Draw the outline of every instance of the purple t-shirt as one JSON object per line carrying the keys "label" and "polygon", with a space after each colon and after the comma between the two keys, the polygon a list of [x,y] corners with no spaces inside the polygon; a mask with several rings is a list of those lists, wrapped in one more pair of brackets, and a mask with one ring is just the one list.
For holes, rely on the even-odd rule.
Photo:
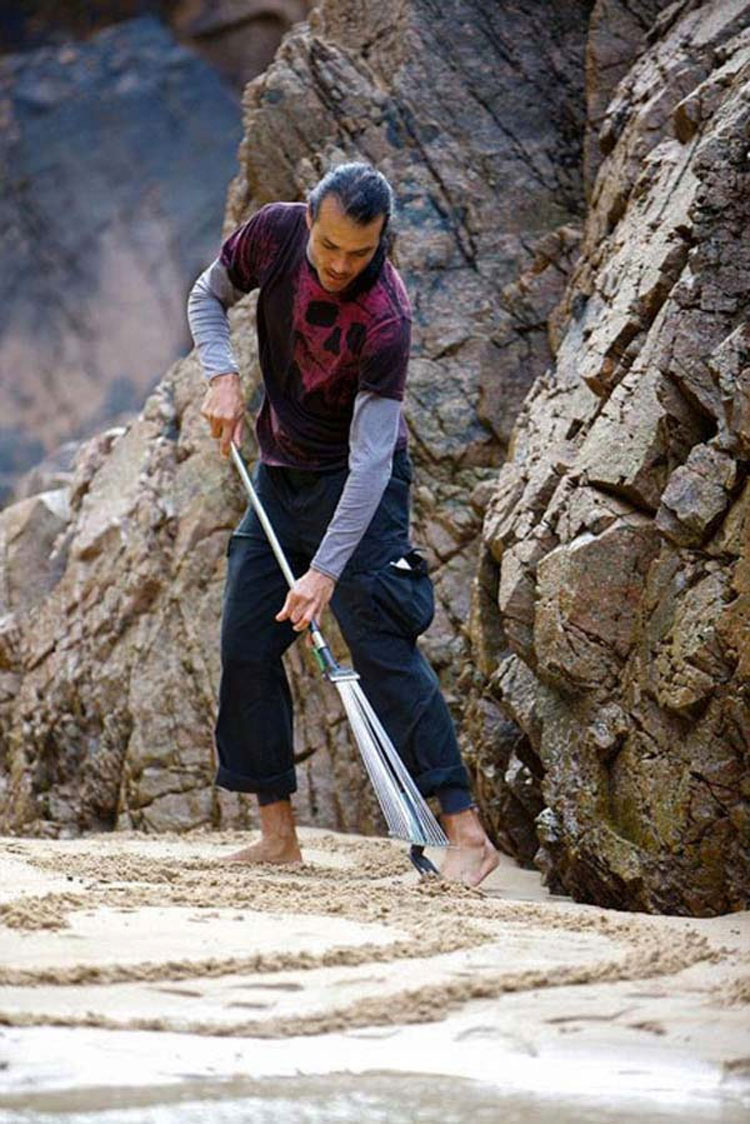
{"label": "purple t-shirt", "polygon": [[[234,287],[245,292],[258,288],[257,327],[265,396],[255,424],[263,462],[302,469],[331,470],[347,466],[349,431],[356,395],[363,390],[398,400],[403,400],[410,344],[411,312],[407,293],[397,270],[387,259],[372,286],[347,297],[346,293],[330,293],[320,285],[316,271],[305,256],[308,237],[304,203],[274,203],[263,207],[224,242],[220,258]],[[397,448],[406,445],[406,430],[402,419]]]}

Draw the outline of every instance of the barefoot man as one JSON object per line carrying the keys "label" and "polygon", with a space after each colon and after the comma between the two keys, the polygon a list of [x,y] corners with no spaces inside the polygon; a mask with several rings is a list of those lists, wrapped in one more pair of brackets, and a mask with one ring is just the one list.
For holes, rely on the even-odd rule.
{"label": "barefoot man", "polygon": [[292,701],[281,657],[295,638],[331,604],[365,692],[423,794],[437,794],[449,843],[442,870],[444,877],[476,886],[497,865],[498,857],[480,823],[450,717],[435,674],[415,644],[430,622],[434,607],[432,586],[423,561],[409,543],[409,488],[411,473],[402,409],[410,344],[411,312],[403,282],[387,256],[394,196],[386,179],[368,164],[352,163],[333,168],[312,190],[307,203],[266,204],[226,240],[218,257],[198,279],[189,297],[188,319],[208,384],[202,411],[226,456],[232,439],[240,444],[246,406],[230,341],[226,309],[246,293],[258,288],[257,329],[264,393],[256,424],[260,456],[255,485],[294,572],[300,575],[290,591],[251,508],[230,539],[221,644],[222,670],[216,737],[219,763],[216,783],[227,789],[258,794],[261,840],[231,857],[234,861],[288,863],[302,859],[289,796],[296,790],[292,729]]}

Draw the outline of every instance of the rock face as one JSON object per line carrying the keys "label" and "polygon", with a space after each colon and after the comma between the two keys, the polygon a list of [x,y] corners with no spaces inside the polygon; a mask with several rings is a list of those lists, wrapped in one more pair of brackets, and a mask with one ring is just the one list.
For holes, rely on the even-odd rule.
{"label": "rock face", "polygon": [[264,70],[271,62],[282,38],[294,24],[303,20],[312,6],[309,0],[177,0],[171,22],[180,41],[189,43],[228,81],[239,90]]}
{"label": "rock face", "polygon": [[[608,906],[702,914],[744,907],[750,899],[749,667],[750,391],[745,246],[750,2],[548,4],[388,0],[363,15],[342,0],[328,0],[283,45],[275,62],[244,94],[245,134],[224,229],[273,198],[298,199],[331,161],[360,154],[375,161],[394,182],[402,209],[398,257],[414,303],[415,336],[407,413],[416,465],[415,538],[430,550],[438,598],[437,620],[424,644],[440,672],[460,724],[483,812],[503,847],[545,869],[551,886]],[[224,543],[243,506],[239,486],[209,441],[199,416],[200,378],[193,356],[172,367],[135,424],[85,445],[69,485],[70,518],[60,535],[45,500],[5,513],[1,541],[9,574],[30,557],[39,573],[34,613],[10,592],[0,626],[4,808],[0,828],[55,834],[114,824],[149,829],[252,822],[248,801],[213,791],[211,752]],[[377,818],[334,693],[314,680],[297,648],[290,655],[301,763],[298,808],[302,821],[368,831]],[[251,298],[232,317],[251,405],[258,403]]]}
{"label": "rock face", "polygon": [[181,46],[154,20],[143,18],[108,29],[87,42],[0,57],[0,161],[5,173],[0,184],[0,247],[3,263],[0,285],[0,495],[11,487],[15,477],[65,440],[90,434],[120,415],[133,415],[169,363],[191,346],[183,312],[185,295],[196,273],[210,260],[220,231],[227,182],[233,171],[240,130],[238,99],[207,65]]}
{"label": "rock face", "polygon": [[[492,645],[480,644],[483,716],[475,726],[479,743],[492,709],[498,726],[514,720],[516,744],[506,758],[477,762],[494,803],[519,802],[519,771],[527,786],[525,812],[510,843],[547,870],[550,882],[582,899],[621,907],[702,914],[747,907],[750,900],[749,526],[746,306],[750,257],[742,232],[749,219],[747,156],[750,4],[672,4],[657,20],[641,56],[618,85],[601,122],[602,161],[592,192],[578,261],[554,316],[554,361],[526,399],[484,525],[484,586],[498,589]],[[486,614],[492,611],[480,587],[475,596]]]}
{"label": "rock face", "polygon": [[[545,317],[561,297],[579,237],[575,224],[583,215],[581,144],[585,120],[583,65],[589,4],[560,5],[529,38],[541,4],[434,3],[430,0],[390,0],[355,17],[347,0],[329,0],[284,44],[274,65],[247,89],[240,171],[230,193],[227,229],[267,200],[300,198],[332,160],[361,155],[376,162],[395,184],[401,211],[398,256],[414,305],[415,326],[408,417],[417,472],[415,536],[430,552],[437,584],[438,614],[425,646],[441,671],[460,720],[463,699],[455,690],[457,658],[466,652],[470,597],[483,511],[511,429],[507,415],[550,361]],[[220,460],[198,413],[202,385],[193,357],[174,366],[127,432],[94,440],[80,453],[70,488],[71,522],[55,553],[66,560],[61,578],[35,609],[34,627],[11,605],[4,667],[14,687],[2,711],[6,797],[0,828],[54,834],[113,824],[149,829],[250,823],[249,801],[213,791],[212,734],[218,676],[218,633],[226,538],[244,506],[230,466]],[[376,811],[333,689],[317,683],[300,648],[290,655],[302,765],[297,810],[302,821],[362,831],[374,827]],[[251,402],[257,404],[252,298],[238,306],[232,323]],[[490,361],[496,352],[510,356],[503,370]],[[545,82],[551,69],[559,79],[554,91]]]}

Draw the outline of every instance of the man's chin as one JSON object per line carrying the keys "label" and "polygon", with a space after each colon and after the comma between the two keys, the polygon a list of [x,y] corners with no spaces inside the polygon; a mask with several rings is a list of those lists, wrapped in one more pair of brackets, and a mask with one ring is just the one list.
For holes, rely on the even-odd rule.
{"label": "man's chin", "polygon": [[342,291],[348,287],[352,280],[351,278],[347,278],[344,280],[338,281],[324,275],[320,280],[323,288],[330,292],[338,292]]}

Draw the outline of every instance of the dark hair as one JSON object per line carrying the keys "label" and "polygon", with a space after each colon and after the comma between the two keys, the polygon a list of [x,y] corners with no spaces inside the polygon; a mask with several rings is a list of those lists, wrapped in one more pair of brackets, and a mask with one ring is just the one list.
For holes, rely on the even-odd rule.
{"label": "dark hair", "polygon": [[317,219],[322,202],[328,195],[335,195],[347,217],[362,225],[367,225],[379,216],[385,216],[376,253],[366,269],[356,278],[350,296],[372,287],[378,277],[395,241],[392,225],[394,206],[394,195],[388,180],[372,166],[363,162],[349,162],[331,169],[308,194],[308,203],[313,221]]}
{"label": "dark hair", "polygon": [[330,194],[335,194],[339,201],[345,214],[359,224],[366,225],[381,215],[385,216],[383,234],[390,223],[394,207],[393,192],[386,178],[372,166],[363,162],[353,162],[340,165],[330,170],[309,193],[308,200],[313,219],[317,218],[322,201]]}

